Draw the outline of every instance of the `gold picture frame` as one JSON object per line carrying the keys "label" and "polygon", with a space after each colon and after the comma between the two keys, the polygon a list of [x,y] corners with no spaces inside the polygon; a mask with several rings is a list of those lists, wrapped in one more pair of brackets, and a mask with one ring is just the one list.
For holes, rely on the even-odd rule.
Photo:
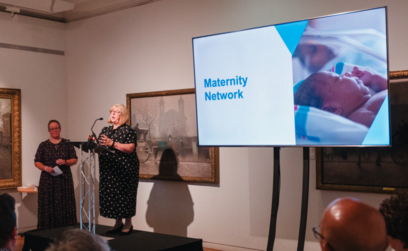
{"label": "gold picture frame", "polygon": [[[398,176],[403,176],[402,172],[408,167],[408,142],[399,145],[394,135],[398,135],[401,125],[402,114],[405,114],[403,105],[404,102],[398,103],[398,98],[392,97],[405,92],[396,86],[402,86],[408,93],[408,70],[389,72],[390,83],[389,88],[391,121],[391,134],[393,147],[346,148],[342,149],[338,148],[316,148],[316,189],[323,190],[351,191],[356,192],[379,193],[395,193],[401,191],[408,192],[408,187],[403,180],[399,180]],[[337,158],[336,164],[340,165],[344,168],[353,166],[353,174],[350,171],[343,178],[341,173],[335,173],[327,167],[330,163],[324,160],[332,158]],[[372,172],[368,172],[369,168],[376,168],[376,175]],[[363,181],[362,177],[366,178],[368,174],[373,176]],[[334,177],[337,176],[337,181],[333,182],[330,177]],[[353,175],[357,178],[353,182]],[[356,182],[359,176],[361,181]],[[408,129],[408,123],[404,128]],[[397,108],[399,109],[391,109],[391,107]],[[408,106],[404,109],[408,110]]]}
{"label": "gold picture frame", "polygon": [[0,113],[1,126],[0,137],[0,177],[0,189],[13,189],[22,185],[22,156],[21,133],[21,89],[16,89],[0,88],[0,103],[3,102],[1,106]]}
{"label": "gold picture frame", "polygon": [[195,88],[190,89],[186,89],[152,92],[126,94],[127,106],[131,114],[130,126],[135,129],[138,137],[137,151],[140,163],[140,168],[139,177],[142,179],[152,179],[219,184],[219,147],[198,147],[196,117]]}

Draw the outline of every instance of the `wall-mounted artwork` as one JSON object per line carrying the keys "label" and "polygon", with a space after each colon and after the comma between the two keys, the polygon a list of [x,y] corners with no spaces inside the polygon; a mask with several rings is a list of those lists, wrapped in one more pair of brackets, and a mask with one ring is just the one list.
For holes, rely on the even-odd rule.
{"label": "wall-mounted artwork", "polygon": [[127,107],[129,108],[131,117],[131,126],[136,132],[138,138],[137,147],[137,152],[140,163],[140,179],[155,179],[210,183],[219,183],[219,149],[212,147],[198,147],[196,115],[195,89],[178,90],[142,93],[127,94]]}
{"label": "wall-mounted artwork", "polygon": [[386,193],[393,193],[399,190],[404,190],[408,191],[408,185],[407,181],[408,173],[408,71],[397,71],[389,73],[390,81],[389,90],[391,122],[390,120],[391,131],[392,147],[343,148],[345,147],[333,148],[316,148],[316,175],[317,181],[316,188],[326,190],[337,190],[363,192]]}
{"label": "wall-mounted artwork", "polygon": [[0,189],[8,189],[20,187],[22,183],[21,146],[21,91],[18,89],[10,89],[0,88]]}

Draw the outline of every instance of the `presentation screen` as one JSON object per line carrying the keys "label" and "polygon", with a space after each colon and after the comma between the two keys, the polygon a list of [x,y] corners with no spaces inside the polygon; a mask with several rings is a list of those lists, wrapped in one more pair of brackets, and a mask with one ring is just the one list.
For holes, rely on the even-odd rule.
{"label": "presentation screen", "polygon": [[387,16],[385,7],[334,15],[307,20],[255,28],[239,31],[192,38],[193,47],[198,135],[199,146],[390,146],[388,82]]}

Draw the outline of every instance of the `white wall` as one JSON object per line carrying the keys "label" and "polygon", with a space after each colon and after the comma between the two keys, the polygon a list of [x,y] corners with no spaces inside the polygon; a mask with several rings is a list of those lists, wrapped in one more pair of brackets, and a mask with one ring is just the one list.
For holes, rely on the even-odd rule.
{"label": "white wall", "polygon": [[[390,70],[408,69],[408,51],[404,42],[408,37],[406,30],[408,2],[403,0],[330,1],[322,0],[277,0],[273,1],[215,0],[200,1],[194,0],[167,0],[73,23],[67,25],[67,43],[68,111],[69,131],[71,139],[84,139],[94,119],[103,116],[106,120],[96,126],[98,131],[105,126],[110,106],[117,103],[126,103],[126,94],[144,92],[188,88],[194,88],[191,37],[205,35],[303,19],[335,13],[376,7],[388,5],[390,45]],[[161,191],[160,204],[163,209],[155,213],[168,213],[177,217],[183,201],[177,200],[177,191],[188,190],[193,200],[194,219],[187,229],[187,236],[204,239],[206,246],[228,250],[237,250],[242,247],[262,250],[266,248],[272,198],[273,148],[220,148],[220,186],[157,181],[140,181],[138,196],[137,213],[133,223],[137,229],[155,231],[146,222],[147,204],[153,188]],[[302,176],[302,148],[288,148],[282,150],[282,178],[281,199],[278,217],[276,246],[280,250],[289,250],[296,246],[300,216]],[[306,250],[316,250],[318,245],[311,232],[311,227],[318,224],[323,210],[333,199],[343,196],[356,197],[375,207],[388,195],[315,190],[315,161],[311,161],[310,190]],[[112,225],[112,221],[100,217],[99,223]],[[172,230],[163,226],[163,232]],[[191,202],[185,199],[185,207]],[[174,225],[174,229],[181,227]]]}
{"label": "white wall", "polygon": [[[126,93],[168,90],[194,87],[191,41],[192,37],[302,19],[334,13],[389,5],[390,70],[408,70],[408,50],[405,45],[408,1],[402,0],[370,0],[360,1],[292,0],[256,1],[234,0],[167,0],[72,23],[67,25],[25,17],[12,21],[10,14],[0,13],[0,42],[67,51],[66,57],[0,48],[0,87],[22,88],[23,184],[33,183],[38,185],[39,173],[33,165],[34,153],[39,143],[49,137],[45,128],[47,121],[52,118],[60,119],[63,128],[62,135],[73,140],[84,140],[95,118],[102,116],[106,119],[95,126],[95,131],[99,131],[107,120],[109,107],[116,103],[126,103]],[[159,216],[167,213],[179,217],[183,223],[183,207],[193,202],[194,220],[187,228],[187,236],[204,239],[206,246],[227,250],[237,250],[241,247],[262,250],[266,248],[272,197],[273,148],[220,148],[220,185],[210,185],[157,181],[140,181],[138,194],[137,215],[134,219],[134,228],[149,231],[154,229],[146,223],[147,203],[154,187],[157,204],[163,208],[154,210]],[[292,250],[296,245],[300,216],[302,169],[302,150],[298,148],[282,149],[281,157],[282,181],[280,206],[278,216],[276,250]],[[317,245],[309,229],[320,222],[320,217],[326,205],[335,198],[342,196],[358,197],[367,203],[376,207],[387,195],[315,190],[315,162],[312,160],[310,174],[310,190],[306,250],[317,250]],[[36,225],[37,195],[22,195],[10,189],[11,194],[17,199],[18,227],[23,230]],[[155,227],[165,232],[185,227],[181,223],[164,224]],[[100,217],[99,223],[112,225],[112,221]],[[179,199],[179,193],[192,195]],[[72,168],[76,178],[78,174],[77,167]],[[77,190],[78,182],[74,182]]]}
{"label": "white wall", "polygon": [[[21,89],[22,135],[22,162],[23,184],[38,184],[40,172],[34,165],[34,156],[39,143],[49,138],[47,124],[50,119],[58,119],[63,125],[62,136],[67,135],[64,129],[68,128],[66,117],[67,106],[66,85],[66,71],[65,56],[61,56],[11,49],[0,48],[0,88],[16,88]],[[0,42],[10,44],[65,51],[65,29],[64,24],[20,16],[12,18],[11,14],[0,12]],[[22,194],[14,190],[2,190],[1,192],[9,192],[16,200],[16,206],[19,232],[35,228],[37,224],[37,194]]]}

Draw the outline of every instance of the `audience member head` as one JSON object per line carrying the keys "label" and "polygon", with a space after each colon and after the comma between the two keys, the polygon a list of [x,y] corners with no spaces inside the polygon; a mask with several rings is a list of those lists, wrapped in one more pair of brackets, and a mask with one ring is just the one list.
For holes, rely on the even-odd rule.
{"label": "audience member head", "polygon": [[8,250],[13,250],[16,240],[17,234],[16,225],[15,204],[15,199],[8,194],[2,194],[0,197],[0,248],[4,248]]}
{"label": "audience member head", "polygon": [[385,221],[387,234],[388,236],[388,241],[391,247],[397,251],[408,251],[408,193],[402,193],[397,195],[394,195],[390,198],[384,200],[381,204],[379,210],[383,216]]}
{"label": "audience member head", "polygon": [[384,219],[380,213],[374,208],[358,201],[354,199],[342,198],[334,201],[327,207],[323,215],[320,227],[320,244],[323,251],[385,251],[388,246]]}
{"label": "audience member head", "polygon": [[90,232],[79,229],[71,229],[64,232],[62,236],[58,237],[50,246],[46,251],[110,251],[110,248],[106,241],[101,237],[95,234],[90,233]]}

